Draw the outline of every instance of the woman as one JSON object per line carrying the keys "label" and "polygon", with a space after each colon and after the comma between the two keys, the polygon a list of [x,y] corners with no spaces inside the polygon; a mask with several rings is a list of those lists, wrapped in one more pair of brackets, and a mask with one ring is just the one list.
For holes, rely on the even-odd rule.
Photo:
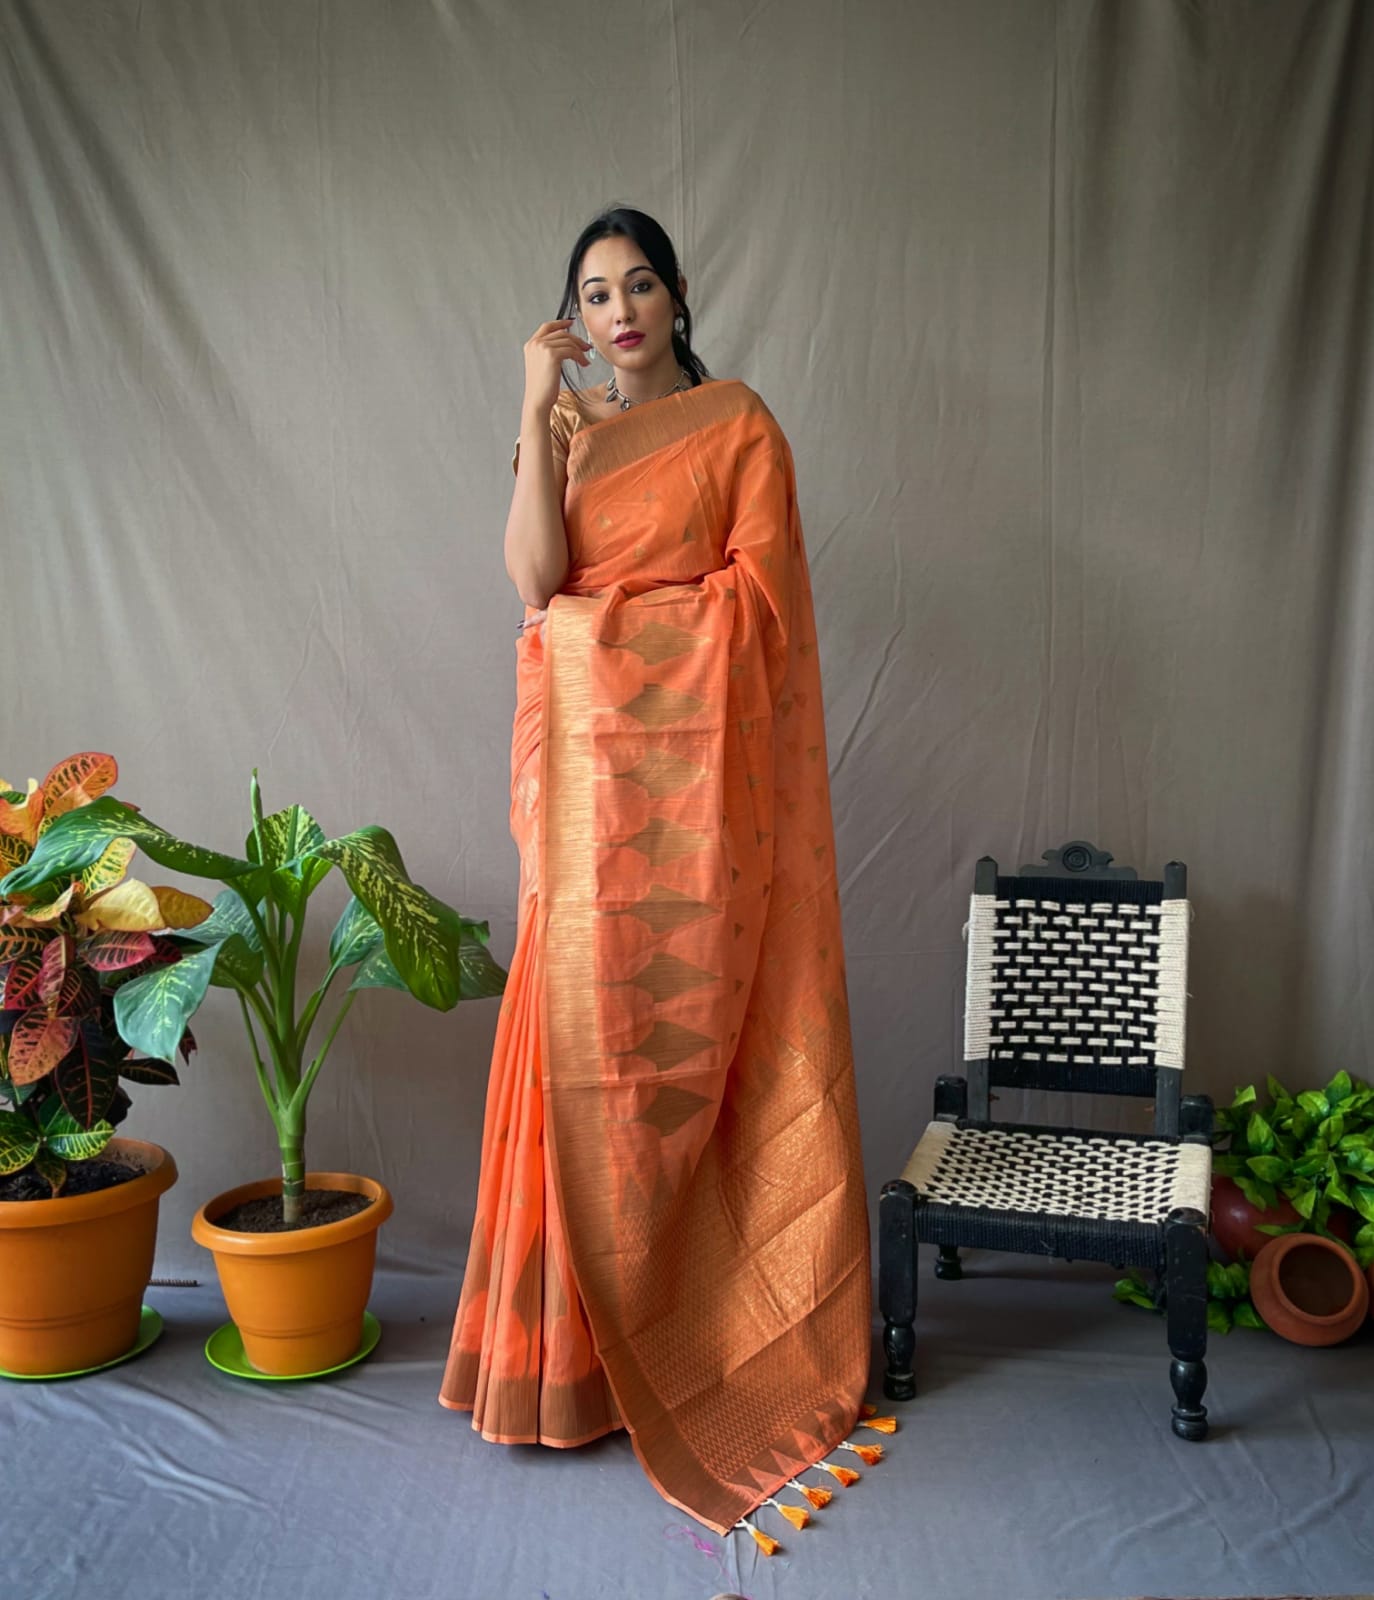
{"label": "woman", "polygon": [[[667,234],[643,212],[617,208],[598,217],[576,241],[559,315],[526,343],[526,389],[505,547],[508,572],[528,610],[518,649],[511,822],[521,856],[519,924],[489,1084],[476,1223],[441,1398],[493,1441],[573,1446],[625,1425],[648,1475],[666,1498],[721,1533],[840,1443],[855,1423],[870,1361],[869,1258],[814,621],[789,445],[763,402],[743,382],[711,380],[692,348],[687,289]],[[559,391],[562,362],[588,366],[593,350],[612,366],[606,385]]]}

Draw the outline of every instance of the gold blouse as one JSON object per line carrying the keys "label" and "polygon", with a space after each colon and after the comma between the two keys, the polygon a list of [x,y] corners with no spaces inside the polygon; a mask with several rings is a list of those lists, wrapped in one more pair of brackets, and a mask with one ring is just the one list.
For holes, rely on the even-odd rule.
{"label": "gold blouse", "polygon": [[[583,411],[579,396],[572,390],[562,389],[553,407],[550,416],[550,429],[555,459],[566,465],[570,444],[574,434],[595,420]],[[518,472],[518,465],[520,442],[517,436],[512,457],[512,472]]]}

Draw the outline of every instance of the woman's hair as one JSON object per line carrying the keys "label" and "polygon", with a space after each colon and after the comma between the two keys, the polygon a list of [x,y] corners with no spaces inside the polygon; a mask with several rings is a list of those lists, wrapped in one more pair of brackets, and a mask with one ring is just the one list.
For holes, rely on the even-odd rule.
{"label": "woman's hair", "polygon": [[680,270],[675,249],[668,235],[658,222],[643,212],[629,207],[613,206],[603,211],[582,230],[570,254],[558,318],[573,317],[579,304],[578,277],[584,256],[592,244],[607,237],[620,236],[632,239],[643,253],[646,261],[667,289],[674,306],[675,316],[683,319],[683,332],[673,331],[672,344],[679,363],[689,374],[694,388],[710,375],[700,357],[691,348],[692,314],[677,290]]}

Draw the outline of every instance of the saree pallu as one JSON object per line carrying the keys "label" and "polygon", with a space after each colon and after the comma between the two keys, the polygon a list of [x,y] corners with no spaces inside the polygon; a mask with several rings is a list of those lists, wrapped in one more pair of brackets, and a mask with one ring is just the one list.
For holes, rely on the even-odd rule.
{"label": "saree pallu", "polygon": [[492,1059],[476,1224],[441,1397],[490,1438],[575,1444],[624,1423],[648,1476],[668,1500],[720,1532],[838,1444],[853,1427],[867,1379],[871,1338],[868,1241],[814,615],[789,446],[766,405],[742,382],[709,383],[585,428],[572,439],[565,517],[572,566],[540,629],[521,639],[512,763],[512,829],[522,853],[518,937]]}

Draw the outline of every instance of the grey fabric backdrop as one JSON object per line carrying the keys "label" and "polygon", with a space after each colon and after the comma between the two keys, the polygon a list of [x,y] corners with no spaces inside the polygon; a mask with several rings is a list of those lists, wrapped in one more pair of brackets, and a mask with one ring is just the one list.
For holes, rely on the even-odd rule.
{"label": "grey fabric backdrop", "polygon": [[[517,861],[505,827],[516,601],[500,556],[526,336],[554,308],[570,241],[598,206],[617,198],[657,213],[679,244],[706,362],[763,394],[792,440],[817,593],[862,1109],[871,1183],[894,1173],[960,1043],[963,920],[974,858],[987,850],[1009,863],[1084,835],[1140,866],[1187,860],[1196,904],[1190,1063],[1194,1085],[1219,1094],[1269,1068],[1292,1079],[1369,1066],[1374,965],[1369,822],[1374,806],[1374,496],[1370,390],[1374,369],[1374,7],[1340,0],[779,4],[404,3],[400,0],[2,0],[0,15],[0,444],[4,647],[0,771],[17,783],[80,747],[113,750],[124,767],[119,792],[175,832],[237,849],[255,762],[272,806],[299,799],[333,832],[376,820],[396,832],[415,876],[512,944]],[[493,1003],[438,1017],[381,992],[360,1004],[313,1101],[311,1160],[383,1176],[399,1201],[383,1241],[394,1263],[458,1278],[472,1210]],[[184,1226],[196,1202],[272,1167],[273,1148],[228,995],[215,993],[197,1025],[201,1050],[180,1091],[142,1091],[129,1130],[168,1144],[184,1176],[166,1203],[162,1266],[203,1266]]]}

